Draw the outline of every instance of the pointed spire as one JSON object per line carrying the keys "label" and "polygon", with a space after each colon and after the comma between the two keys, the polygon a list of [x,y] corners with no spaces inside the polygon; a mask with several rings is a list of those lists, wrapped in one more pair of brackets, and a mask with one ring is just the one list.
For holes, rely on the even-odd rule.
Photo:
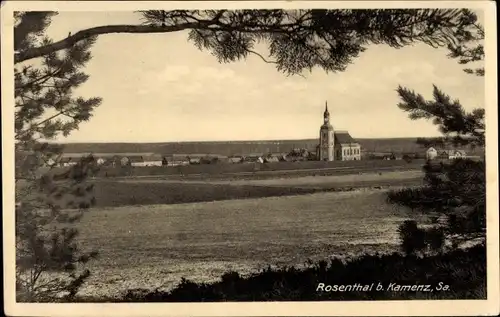
{"label": "pointed spire", "polygon": [[327,101],[325,101],[325,112],[328,112],[328,108]]}

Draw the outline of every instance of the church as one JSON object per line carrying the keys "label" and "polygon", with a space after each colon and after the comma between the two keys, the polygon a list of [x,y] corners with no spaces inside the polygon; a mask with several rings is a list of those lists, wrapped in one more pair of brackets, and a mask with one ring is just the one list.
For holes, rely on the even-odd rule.
{"label": "church", "polygon": [[320,161],[331,161],[338,160],[342,161],[351,160],[361,160],[361,145],[353,139],[347,131],[335,131],[330,122],[330,115],[328,109],[327,102],[325,103],[324,120],[323,124],[320,128],[319,144],[317,147],[317,156]]}

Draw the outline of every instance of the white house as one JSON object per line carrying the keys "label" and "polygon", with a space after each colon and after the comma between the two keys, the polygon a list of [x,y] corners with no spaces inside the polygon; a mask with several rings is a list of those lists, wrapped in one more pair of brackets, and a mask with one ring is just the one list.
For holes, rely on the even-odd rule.
{"label": "white house", "polygon": [[453,159],[466,158],[467,156],[466,152],[463,150],[445,150],[441,152],[440,152],[438,156],[442,159]]}
{"label": "white house", "polygon": [[257,155],[248,155],[250,156],[246,156],[243,161],[245,163],[264,163],[264,159],[261,156]]}
{"label": "white house", "polygon": [[125,156],[126,157],[122,157],[120,160],[121,167],[122,166],[127,166],[132,165],[129,163],[131,163],[129,158]]}
{"label": "white house", "polygon": [[426,152],[426,159],[429,160],[435,159],[438,155],[438,154],[437,150],[433,147],[430,147]]}
{"label": "white house", "polygon": [[450,151],[450,156],[449,154],[450,159],[453,159],[466,158],[467,156],[466,152],[463,150],[454,150]]}
{"label": "white house", "polygon": [[45,166],[52,167],[56,165],[57,164],[56,159],[52,158],[50,158],[45,162]]}
{"label": "white house", "polygon": [[232,156],[228,157],[228,162],[231,163],[241,163],[243,159],[243,157],[239,156]]}
{"label": "white house", "polygon": [[161,155],[154,154],[152,155],[146,156],[142,156],[143,164],[142,166],[162,166],[163,164],[163,159]]}
{"label": "white house", "polygon": [[277,156],[271,155],[269,155],[265,157],[264,160],[265,163],[274,163],[279,162],[279,158]]}
{"label": "white house", "polygon": [[97,165],[103,165],[106,161],[104,158],[100,157],[96,160]]}
{"label": "white house", "polygon": [[59,165],[62,167],[74,166],[75,165],[78,163],[78,159],[76,159],[69,157],[64,157],[59,161]]}

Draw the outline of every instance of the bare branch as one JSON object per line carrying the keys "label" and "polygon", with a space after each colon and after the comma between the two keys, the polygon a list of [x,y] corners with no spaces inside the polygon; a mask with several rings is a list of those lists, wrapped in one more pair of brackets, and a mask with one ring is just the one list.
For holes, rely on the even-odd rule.
{"label": "bare branch", "polygon": [[252,50],[247,50],[248,52],[258,56],[265,62],[268,63],[275,64],[278,62],[274,61],[270,61],[266,59],[259,53]]}
{"label": "bare branch", "polygon": [[15,62],[16,64],[27,60],[39,57],[70,47],[79,41],[99,35],[117,33],[166,33],[179,31],[191,28],[205,28],[213,23],[210,21],[204,22],[186,23],[177,25],[161,27],[160,26],[142,25],[110,25],[91,28],[80,31],[60,41],[40,47],[32,48],[28,50],[15,53]]}

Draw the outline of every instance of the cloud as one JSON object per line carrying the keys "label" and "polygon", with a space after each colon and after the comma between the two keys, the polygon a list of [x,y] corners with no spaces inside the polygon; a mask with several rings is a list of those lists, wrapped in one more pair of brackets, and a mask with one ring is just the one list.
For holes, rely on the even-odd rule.
{"label": "cloud", "polygon": [[186,77],[191,74],[191,70],[190,67],[183,65],[177,65],[175,66],[166,66],[162,71],[157,74],[157,80],[160,81],[167,82],[171,82],[175,81],[182,80]]}

